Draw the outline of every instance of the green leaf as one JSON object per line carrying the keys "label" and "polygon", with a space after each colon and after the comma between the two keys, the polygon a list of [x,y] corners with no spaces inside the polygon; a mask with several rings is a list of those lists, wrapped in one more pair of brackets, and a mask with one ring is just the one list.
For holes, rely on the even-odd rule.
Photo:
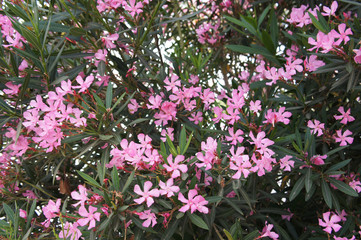
{"label": "green leaf", "polygon": [[267,15],[271,7],[271,5],[270,5],[266,7],[263,11],[258,20],[258,29]]}
{"label": "green leaf", "polygon": [[147,118],[139,118],[135,120],[134,120],[127,125],[130,126],[143,122],[148,121],[150,120]]}
{"label": "green leaf", "polygon": [[257,238],[260,234],[258,230],[254,230],[254,231],[250,233],[242,239],[245,240],[252,240],[256,239],[256,236]]}
{"label": "green leaf", "polygon": [[209,228],[205,221],[199,216],[195,214],[190,214],[192,213],[187,212],[188,217],[189,217],[192,222],[192,223],[201,228],[207,230],[209,230]]}
{"label": "green leaf", "polygon": [[346,160],[345,160],[336,164],[333,165],[324,173],[329,174],[331,173],[329,172],[332,172],[341,168],[347,165],[351,160],[352,159],[348,159]]}
{"label": "green leaf", "polygon": [[315,16],[308,11],[308,13],[311,19],[314,26],[319,30],[325,33],[328,33],[326,28],[317,20]]}
{"label": "green leaf", "polygon": [[161,240],[167,240],[172,239],[172,237],[177,229],[179,225],[180,219],[176,219],[169,225],[168,226],[168,227],[166,231],[162,234]]}
{"label": "green leaf", "polygon": [[242,45],[226,45],[225,47],[235,52],[244,53],[254,54],[258,55],[258,54],[263,56],[270,60],[279,65],[280,64],[278,60],[265,48],[262,47],[258,45],[259,46],[254,45],[251,47],[246,46]]}
{"label": "green leaf", "polygon": [[70,136],[62,140],[62,143],[72,143],[83,139],[87,137],[89,137],[89,135],[87,134],[80,134],[78,135]]}
{"label": "green leaf", "polygon": [[31,206],[29,211],[28,213],[26,227],[25,229],[29,229],[31,222],[32,219],[35,212],[36,204],[37,203],[37,199],[34,199]]}
{"label": "green leaf", "polygon": [[324,199],[329,208],[332,208],[332,198],[331,191],[328,185],[325,181],[324,179],[321,180],[321,184],[322,194]]}
{"label": "green leaf", "polygon": [[176,157],[178,154],[176,148],[174,146],[172,141],[168,135],[166,135],[166,141],[169,147],[169,149],[171,153],[173,156],[174,157]]}
{"label": "green leaf", "polygon": [[94,186],[101,188],[100,184],[98,182],[88,175],[84,173],[77,170],[77,173],[84,179],[89,183]]}
{"label": "green leaf", "polygon": [[309,192],[311,188],[313,183],[312,178],[312,172],[311,168],[308,168],[306,172],[305,179],[305,186],[306,192]]}
{"label": "green leaf", "polygon": [[136,169],[134,169],[128,178],[125,184],[124,185],[124,186],[121,192],[122,193],[124,194],[127,190],[130,185],[134,179],[134,177]]}
{"label": "green leaf", "polygon": [[187,143],[184,148],[182,152],[181,150],[181,155],[184,155],[186,152],[191,142],[193,136],[193,132],[192,132],[189,137]]}
{"label": "green leaf", "polygon": [[76,36],[81,36],[86,34],[86,30],[85,30],[82,28],[72,27],[70,30],[70,34]]}
{"label": "green leaf", "polygon": [[179,141],[180,151],[182,153],[186,145],[186,141],[187,141],[186,137],[186,133],[185,126],[183,126],[180,133],[179,137]]}
{"label": "green leaf", "polygon": [[3,208],[6,214],[8,220],[13,222],[14,224],[15,220],[15,215],[11,207],[5,203],[3,203]]}
{"label": "green leaf", "polygon": [[110,81],[107,88],[106,97],[106,109],[110,109],[113,97],[113,83],[111,82]]}
{"label": "green leaf", "polygon": [[204,198],[206,199],[207,202],[208,200],[208,204],[217,202],[222,200],[224,198],[221,196],[212,196]]}
{"label": "green leaf", "polygon": [[299,178],[295,184],[290,194],[289,199],[291,201],[295,199],[301,191],[303,188],[305,184],[305,177],[303,176]]}
{"label": "green leaf", "polygon": [[330,181],[331,185],[332,184],[339,190],[343,192],[348,195],[355,197],[358,197],[358,193],[355,190],[345,183],[337,180],[331,177],[327,179]]}
{"label": "green leaf", "polygon": [[342,146],[338,147],[332,150],[325,154],[327,154],[327,156],[331,156],[331,155],[340,151],[348,147],[349,146]]}
{"label": "green leaf", "polygon": [[225,16],[226,19],[231,22],[241,27],[243,27],[245,28],[254,35],[257,36],[258,36],[257,31],[253,25],[252,27],[252,24],[248,22],[246,18],[242,16],[241,17],[242,21],[241,21],[229,16]]}
{"label": "green leaf", "polygon": [[231,234],[225,229],[223,229],[223,231],[227,237],[228,240],[234,240]]}
{"label": "green leaf", "polygon": [[119,176],[116,166],[113,166],[113,168],[111,174],[113,186],[115,191],[120,191],[120,183]]}
{"label": "green leaf", "polygon": [[109,223],[111,220],[114,214],[114,212],[112,212],[106,220],[103,220],[101,224],[97,230],[97,232],[99,232],[105,229],[106,229],[109,224]]}
{"label": "green leaf", "polygon": [[98,65],[98,66],[97,70],[100,76],[104,76],[105,74],[106,69],[106,65],[104,61],[102,60],[101,60]]}
{"label": "green leaf", "polygon": [[100,134],[99,137],[100,139],[105,141],[110,139],[113,138],[113,135],[104,135]]}
{"label": "green leaf", "polygon": [[279,29],[277,21],[277,17],[273,8],[271,9],[270,18],[270,32],[271,38],[274,44],[275,50],[277,47],[278,43]]}

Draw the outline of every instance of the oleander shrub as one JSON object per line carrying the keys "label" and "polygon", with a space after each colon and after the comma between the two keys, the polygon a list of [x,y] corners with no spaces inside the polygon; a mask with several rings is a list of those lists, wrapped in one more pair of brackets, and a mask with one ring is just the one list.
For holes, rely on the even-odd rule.
{"label": "oleander shrub", "polygon": [[159,0],[0,0],[0,110],[1,139],[0,168],[0,236],[6,239],[288,239],[361,239],[360,203],[361,92],[361,4],[356,0],[322,1],[268,1],[234,0],[189,1]]}

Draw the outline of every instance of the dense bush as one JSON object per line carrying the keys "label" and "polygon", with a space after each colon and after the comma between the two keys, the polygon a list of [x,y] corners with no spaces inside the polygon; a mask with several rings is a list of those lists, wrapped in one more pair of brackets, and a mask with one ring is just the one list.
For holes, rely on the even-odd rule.
{"label": "dense bush", "polygon": [[356,1],[267,1],[227,0],[221,1],[47,0],[17,1],[1,1],[0,84],[1,131],[0,184],[2,205],[0,209],[0,235],[9,239],[265,239],[359,239],[361,234],[360,217],[361,167],[360,163],[361,101],[360,97],[361,59],[361,4]]}

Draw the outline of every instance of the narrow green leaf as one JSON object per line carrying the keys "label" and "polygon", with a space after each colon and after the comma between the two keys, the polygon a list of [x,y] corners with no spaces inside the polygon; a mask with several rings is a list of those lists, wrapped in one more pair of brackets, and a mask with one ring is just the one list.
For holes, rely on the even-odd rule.
{"label": "narrow green leaf", "polygon": [[258,29],[267,15],[271,7],[271,5],[270,5],[266,7],[263,11],[258,20]]}
{"label": "narrow green leaf", "polygon": [[186,137],[186,133],[185,126],[183,126],[180,133],[179,137],[179,141],[180,151],[182,153],[186,145],[186,141],[187,141]]}
{"label": "narrow green leaf", "polygon": [[121,192],[121,193],[125,193],[125,190],[126,192],[128,188],[134,179],[134,177],[136,169],[134,169],[128,178]]}
{"label": "narrow green leaf", "polygon": [[305,181],[305,177],[303,176],[299,178],[295,184],[290,194],[289,199],[291,201],[292,201],[296,198],[303,188],[304,186]]}
{"label": "narrow green leaf", "polygon": [[235,204],[232,200],[225,198],[225,200],[233,209],[239,213],[239,214],[244,215],[243,213],[237,204]]}
{"label": "narrow green leaf", "polygon": [[278,26],[277,17],[273,8],[271,9],[270,18],[270,32],[271,38],[274,44],[275,49],[277,49],[278,43],[279,30],[280,28]]}
{"label": "narrow green leaf", "polygon": [[256,239],[256,236],[257,238],[260,234],[258,230],[254,230],[254,231],[250,233],[243,238],[243,240],[252,240]]}
{"label": "narrow green leaf", "polygon": [[172,239],[172,237],[176,231],[179,225],[180,219],[176,219],[169,225],[168,226],[168,227],[166,231],[162,234],[161,240],[167,240]]}
{"label": "narrow green leaf", "polygon": [[106,141],[107,140],[111,140],[109,139],[113,138],[113,135],[104,135],[100,134],[99,137],[100,139]]}
{"label": "narrow green leaf", "polygon": [[224,198],[221,196],[212,196],[204,198],[206,199],[206,202],[207,200],[210,205],[210,203],[214,203],[222,200]]}
{"label": "narrow green leaf", "polygon": [[332,198],[331,191],[328,185],[325,181],[324,179],[321,180],[321,184],[322,194],[324,199],[329,208],[332,208]]}
{"label": "narrow green leaf", "polygon": [[231,234],[225,229],[223,229],[223,231],[227,237],[228,240],[234,240]]}
{"label": "narrow green leaf", "polygon": [[111,82],[110,81],[107,88],[106,97],[106,109],[110,109],[113,97],[113,83]]}
{"label": "narrow green leaf", "polygon": [[126,125],[131,126],[142,122],[149,121],[149,119],[147,118],[139,118],[135,120],[134,120],[128,124]]}
{"label": "narrow green leaf", "polygon": [[330,181],[331,185],[332,184],[339,190],[343,192],[348,195],[355,197],[358,197],[358,193],[355,190],[345,183],[337,180],[331,177],[327,179]]}
{"label": "narrow green leaf", "polygon": [[181,150],[181,155],[184,155],[186,152],[191,142],[193,136],[193,132],[192,132],[189,137],[187,143],[184,148],[182,152]]}
{"label": "narrow green leaf", "polygon": [[117,170],[116,166],[113,166],[113,168],[111,174],[113,186],[115,191],[120,191],[120,183],[119,174]]}
{"label": "narrow green leaf", "polygon": [[100,184],[94,179],[88,175],[84,173],[77,170],[77,173],[84,179],[89,183],[94,186],[101,188]]}
{"label": "narrow green leaf", "polygon": [[319,30],[325,33],[327,33],[327,29],[325,29],[323,25],[318,21],[314,15],[309,12],[308,13],[311,19],[314,26]]}
{"label": "narrow green leaf", "polygon": [[166,141],[169,147],[169,149],[171,153],[173,156],[174,157],[176,157],[178,154],[176,149],[175,146],[174,146],[172,141],[168,135],[166,135]]}
{"label": "narrow green leaf", "polygon": [[36,204],[37,203],[37,199],[34,199],[31,206],[29,211],[28,213],[26,227],[25,229],[29,229],[31,222],[32,219],[35,212]]}
{"label": "narrow green leaf", "polygon": [[309,192],[311,188],[313,183],[312,180],[312,172],[311,168],[308,168],[306,172],[305,179],[305,186],[306,192]]}
{"label": "narrow green leaf", "polygon": [[353,159],[348,159],[346,160],[345,160],[336,164],[332,165],[325,173],[327,174],[331,174],[329,173],[337,170],[340,169],[348,164],[349,164],[349,162]]}
{"label": "narrow green leaf", "polygon": [[192,223],[201,228],[207,230],[209,230],[209,228],[205,221],[199,216],[195,214],[191,214],[188,212],[187,211],[187,216],[189,217],[192,222]]}
{"label": "narrow green leaf", "polygon": [[5,203],[3,203],[3,208],[6,214],[8,220],[13,222],[14,224],[15,220],[15,215],[11,207]]}
{"label": "narrow green leaf", "polygon": [[327,156],[331,156],[331,155],[340,151],[348,147],[349,146],[342,146],[338,147],[332,150],[325,154],[327,154]]}

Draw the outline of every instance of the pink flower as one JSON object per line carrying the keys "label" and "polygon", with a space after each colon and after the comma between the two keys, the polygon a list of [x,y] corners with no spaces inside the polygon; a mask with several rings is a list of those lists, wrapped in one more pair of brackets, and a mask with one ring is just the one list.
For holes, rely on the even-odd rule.
{"label": "pink flower", "polygon": [[130,0],[129,3],[129,5],[124,5],[124,9],[128,11],[133,18],[134,18],[135,14],[138,14],[143,12],[143,10],[141,9],[143,6],[142,2],[137,2],[136,4],[136,0]]}
{"label": "pink flower", "polygon": [[323,6],[323,10],[322,15],[325,16],[335,16],[335,13],[338,7],[338,5],[337,1],[333,1],[331,5],[331,8],[327,7],[328,6]]}
{"label": "pink flower", "polygon": [[156,109],[160,108],[162,99],[163,98],[159,95],[154,95],[156,96],[151,96],[149,99],[149,103],[151,104],[147,104],[147,108],[150,109]]}
{"label": "pink flower", "polygon": [[174,193],[176,193],[180,191],[180,188],[178,186],[174,186],[173,184],[174,182],[173,178],[169,178],[166,183],[159,181],[159,186],[161,189],[159,191],[160,195],[167,195],[165,196],[170,197],[174,196]]}
{"label": "pink flower", "polygon": [[116,46],[113,42],[113,41],[117,41],[119,37],[119,34],[115,33],[116,34],[112,34],[106,37],[104,37],[102,38],[102,42],[105,44],[106,48],[110,48],[111,49],[116,47]]}
{"label": "pink flower", "polygon": [[277,233],[271,231],[273,227],[273,224],[268,224],[266,220],[265,225],[265,226],[260,234],[262,235],[258,238],[268,237],[274,240],[277,240],[279,236]]}
{"label": "pink flower", "polygon": [[310,160],[311,162],[312,163],[316,165],[323,165],[324,163],[324,161],[327,157],[327,155],[314,155],[316,156],[312,156]]}
{"label": "pink flower", "polygon": [[294,165],[294,161],[290,160],[292,157],[293,156],[286,155],[286,156],[280,159],[280,168],[284,170],[285,171],[291,171],[291,166],[293,169]]}
{"label": "pink flower", "polygon": [[43,213],[47,219],[41,224],[48,228],[50,224],[50,220],[55,217],[59,215],[58,214],[60,211],[61,199],[57,199],[56,203],[51,200],[50,199],[47,205],[48,206],[43,206],[42,209]]}
{"label": "pink flower", "polygon": [[254,103],[254,101],[250,101],[250,110],[254,112],[255,113],[257,113],[262,110],[261,102],[260,100],[256,100]]}
{"label": "pink flower", "polygon": [[184,161],[185,157],[182,155],[177,155],[173,162],[173,158],[172,154],[170,154],[167,159],[168,163],[168,165],[163,165],[163,166],[167,171],[168,172],[172,172],[171,178],[176,178],[180,176],[180,171],[184,173],[188,171],[187,165],[183,164],[178,164]]}
{"label": "pink flower", "polygon": [[200,162],[201,163],[196,163],[196,166],[200,168],[205,167],[205,170],[209,170],[212,169],[213,164],[214,160],[214,154],[211,152],[206,152],[204,156],[201,151],[195,154],[197,158]]}
{"label": "pink flower", "polygon": [[353,138],[348,136],[352,134],[352,132],[348,130],[346,130],[342,135],[342,130],[340,129],[341,130],[336,130],[336,132],[337,136],[334,136],[334,138],[336,142],[340,142],[340,146],[345,146],[349,144],[352,144],[353,142]]}
{"label": "pink flower", "polygon": [[157,223],[155,214],[150,212],[152,211],[150,210],[145,210],[147,211],[141,212],[139,214],[139,218],[143,220],[147,220],[143,222],[142,226],[145,227],[149,227],[152,223],[152,226],[153,228],[156,224]]}
{"label": "pink flower", "polygon": [[160,112],[155,114],[154,117],[154,118],[159,119],[154,122],[158,125],[162,125],[161,124],[165,125],[167,124],[169,120],[175,120],[176,118],[177,111],[176,106],[176,104],[172,102],[166,101],[161,105],[161,110]]}
{"label": "pink flower", "polygon": [[317,120],[313,120],[313,123],[310,119],[307,126],[312,129],[311,132],[311,134],[316,134],[316,132],[318,137],[322,135],[323,133],[324,127],[324,123],[321,123],[321,122]]}
{"label": "pink flower", "polygon": [[79,92],[80,93],[84,92],[89,89],[89,88],[94,80],[94,76],[90,75],[91,76],[86,77],[85,82],[83,79],[80,75],[76,77],[76,81],[78,82],[80,86],[73,86],[73,89],[80,89]]}
{"label": "pink flower", "polygon": [[331,212],[325,212],[327,213],[323,213],[323,220],[321,219],[317,219],[319,220],[319,224],[321,227],[325,227],[324,231],[330,234],[332,234],[331,233],[333,229],[336,233],[337,232],[341,229],[341,226],[338,224],[337,223],[341,221],[341,219],[338,215],[334,214],[330,217]]}
{"label": "pink flower", "polygon": [[346,24],[345,23],[339,24],[338,27],[339,32],[338,34],[335,30],[331,30],[332,33],[335,38],[339,38],[335,43],[335,45],[340,45],[343,40],[344,44],[345,44],[351,39],[347,36],[349,35],[352,35],[353,33],[351,30],[351,28],[348,28],[346,31]]}
{"label": "pink flower", "polygon": [[268,152],[270,156],[274,154],[274,152],[266,147],[273,145],[274,143],[273,141],[268,139],[269,138],[265,138],[266,134],[262,131],[257,134],[257,137],[254,137],[253,132],[250,132],[249,137],[253,140],[249,142],[257,147],[257,149],[262,155],[264,152]]}
{"label": "pink flower", "polygon": [[138,108],[139,108],[139,104],[137,103],[136,99],[131,99],[129,104],[128,105],[128,109],[131,114],[135,114],[133,113],[137,112]]}
{"label": "pink flower", "polygon": [[338,108],[338,111],[342,114],[340,115],[334,115],[334,118],[337,120],[343,119],[340,122],[340,123],[344,124],[348,124],[346,123],[351,122],[355,120],[355,118],[350,115],[351,113],[350,114],[351,109],[348,109],[346,113],[343,106],[342,106]]}
{"label": "pink flower", "polygon": [[225,136],[225,137],[227,141],[231,141],[232,146],[237,144],[238,141],[238,143],[242,143],[243,139],[245,139],[241,136],[243,133],[243,131],[239,129],[235,132],[234,133],[233,127],[232,127],[228,129],[228,131],[230,135],[231,136]]}
{"label": "pink flower", "polygon": [[76,221],[74,224],[67,222],[64,224],[64,228],[59,232],[59,238],[63,239],[64,238],[69,238],[69,236],[71,240],[77,240],[81,237],[82,233],[81,232],[78,228],[79,225]]}
{"label": "pink flower", "polygon": [[230,169],[238,171],[231,177],[234,179],[240,179],[240,178],[243,173],[244,178],[247,178],[250,173],[250,169],[252,166],[252,165],[249,160],[249,156],[247,155],[242,155],[240,154],[244,152],[244,147],[241,147],[237,148],[236,154],[234,154],[234,148],[232,145],[231,151],[232,155],[230,165]]}
{"label": "pink flower", "polygon": [[197,210],[202,213],[208,214],[209,210],[205,205],[209,204],[208,203],[201,195],[197,195],[197,193],[198,193],[196,189],[191,189],[193,190],[189,190],[188,195],[188,200],[184,197],[182,193],[179,193],[178,200],[184,203],[186,203],[186,205],[185,205],[178,210],[181,212],[185,212],[191,209],[191,213],[192,213]]}
{"label": "pink flower", "polygon": [[197,124],[203,120],[202,113],[203,112],[193,112],[191,115],[191,117],[189,117],[189,120],[193,121],[196,125]]}
{"label": "pink flower", "polygon": [[79,219],[77,222],[80,226],[84,226],[88,224],[89,222],[89,225],[88,230],[95,227],[96,221],[100,221],[100,213],[94,213],[97,209],[96,207],[90,206],[89,207],[89,213],[84,206],[81,206],[79,209],[79,213],[83,218]]}
{"label": "pink flower", "polygon": [[103,49],[99,49],[95,54],[94,56],[96,60],[95,63],[96,66],[98,66],[98,64],[101,60],[102,61],[106,62],[106,56],[108,52],[107,50]]}
{"label": "pink flower", "polygon": [[348,183],[350,187],[354,189],[357,193],[361,193],[361,182],[357,180],[353,179],[355,180],[353,180]]}
{"label": "pink flower", "polygon": [[134,190],[134,192],[141,196],[140,198],[136,199],[133,201],[139,204],[146,202],[148,207],[150,207],[154,202],[153,196],[154,197],[159,197],[160,192],[159,191],[158,189],[154,189],[150,190],[153,184],[149,181],[146,181],[144,184],[144,191],[141,190],[139,184],[135,185]]}
{"label": "pink flower", "polygon": [[310,72],[316,71],[319,68],[325,65],[325,63],[323,61],[319,60],[317,60],[317,56],[316,55],[312,55],[309,57],[307,57],[304,63],[305,67],[306,70]]}
{"label": "pink flower", "polygon": [[174,129],[169,127],[170,128],[163,129],[161,133],[161,136],[164,136],[160,138],[163,142],[166,142],[167,137],[166,139],[167,134],[168,136],[172,142],[173,140],[174,142],[174,132],[173,134]]}
{"label": "pink flower", "polygon": [[286,215],[281,215],[282,219],[286,219],[286,220],[290,221],[294,214],[291,212],[289,208],[286,210],[290,213]]}
{"label": "pink flower", "polygon": [[19,209],[19,216],[22,218],[27,219],[27,212],[25,210],[21,209]]}
{"label": "pink flower", "polygon": [[84,206],[85,201],[89,200],[89,198],[87,196],[87,189],[82,185],[78,185],[79,193],[75,191],[72,192],[71,195],[72,198],[79,201],[78,203],[72,205],[75,207],[79,205],[80,203],[82,207],[83,206]]}
{"label": "pink flower", "polygon": [[359,64],[361,64],[361,46],[360,49],[356,49],[352,50],[356,53],[356,56],[354,58],[355,62]]}
{"label": "pink flower", "polygon": [[197,84],[199,81],[199,77],[194,75],[190,75],[189,82],[193,84]]}
{"label": "pink flower", "polygon": [[173,73],[170,80],[170,82],[168,77],[165,78],[164,83],[166,84],[165,89],[166,87],[167,91],[172,91],[174,93],[178,91],[178,87],[182,86],[181,85],[181,83],[178,76],[174,74]]}
{"label": "pink flower", "polygon": [[13,96],[13,95],[17,96],[19,94],[20,90],[19,90],[21,86],[21,84],[17,85],[16,85],[11,82],[9,82],[4,85],[8,88],[6,89],[4,89],[3,92],[8,95]]}

